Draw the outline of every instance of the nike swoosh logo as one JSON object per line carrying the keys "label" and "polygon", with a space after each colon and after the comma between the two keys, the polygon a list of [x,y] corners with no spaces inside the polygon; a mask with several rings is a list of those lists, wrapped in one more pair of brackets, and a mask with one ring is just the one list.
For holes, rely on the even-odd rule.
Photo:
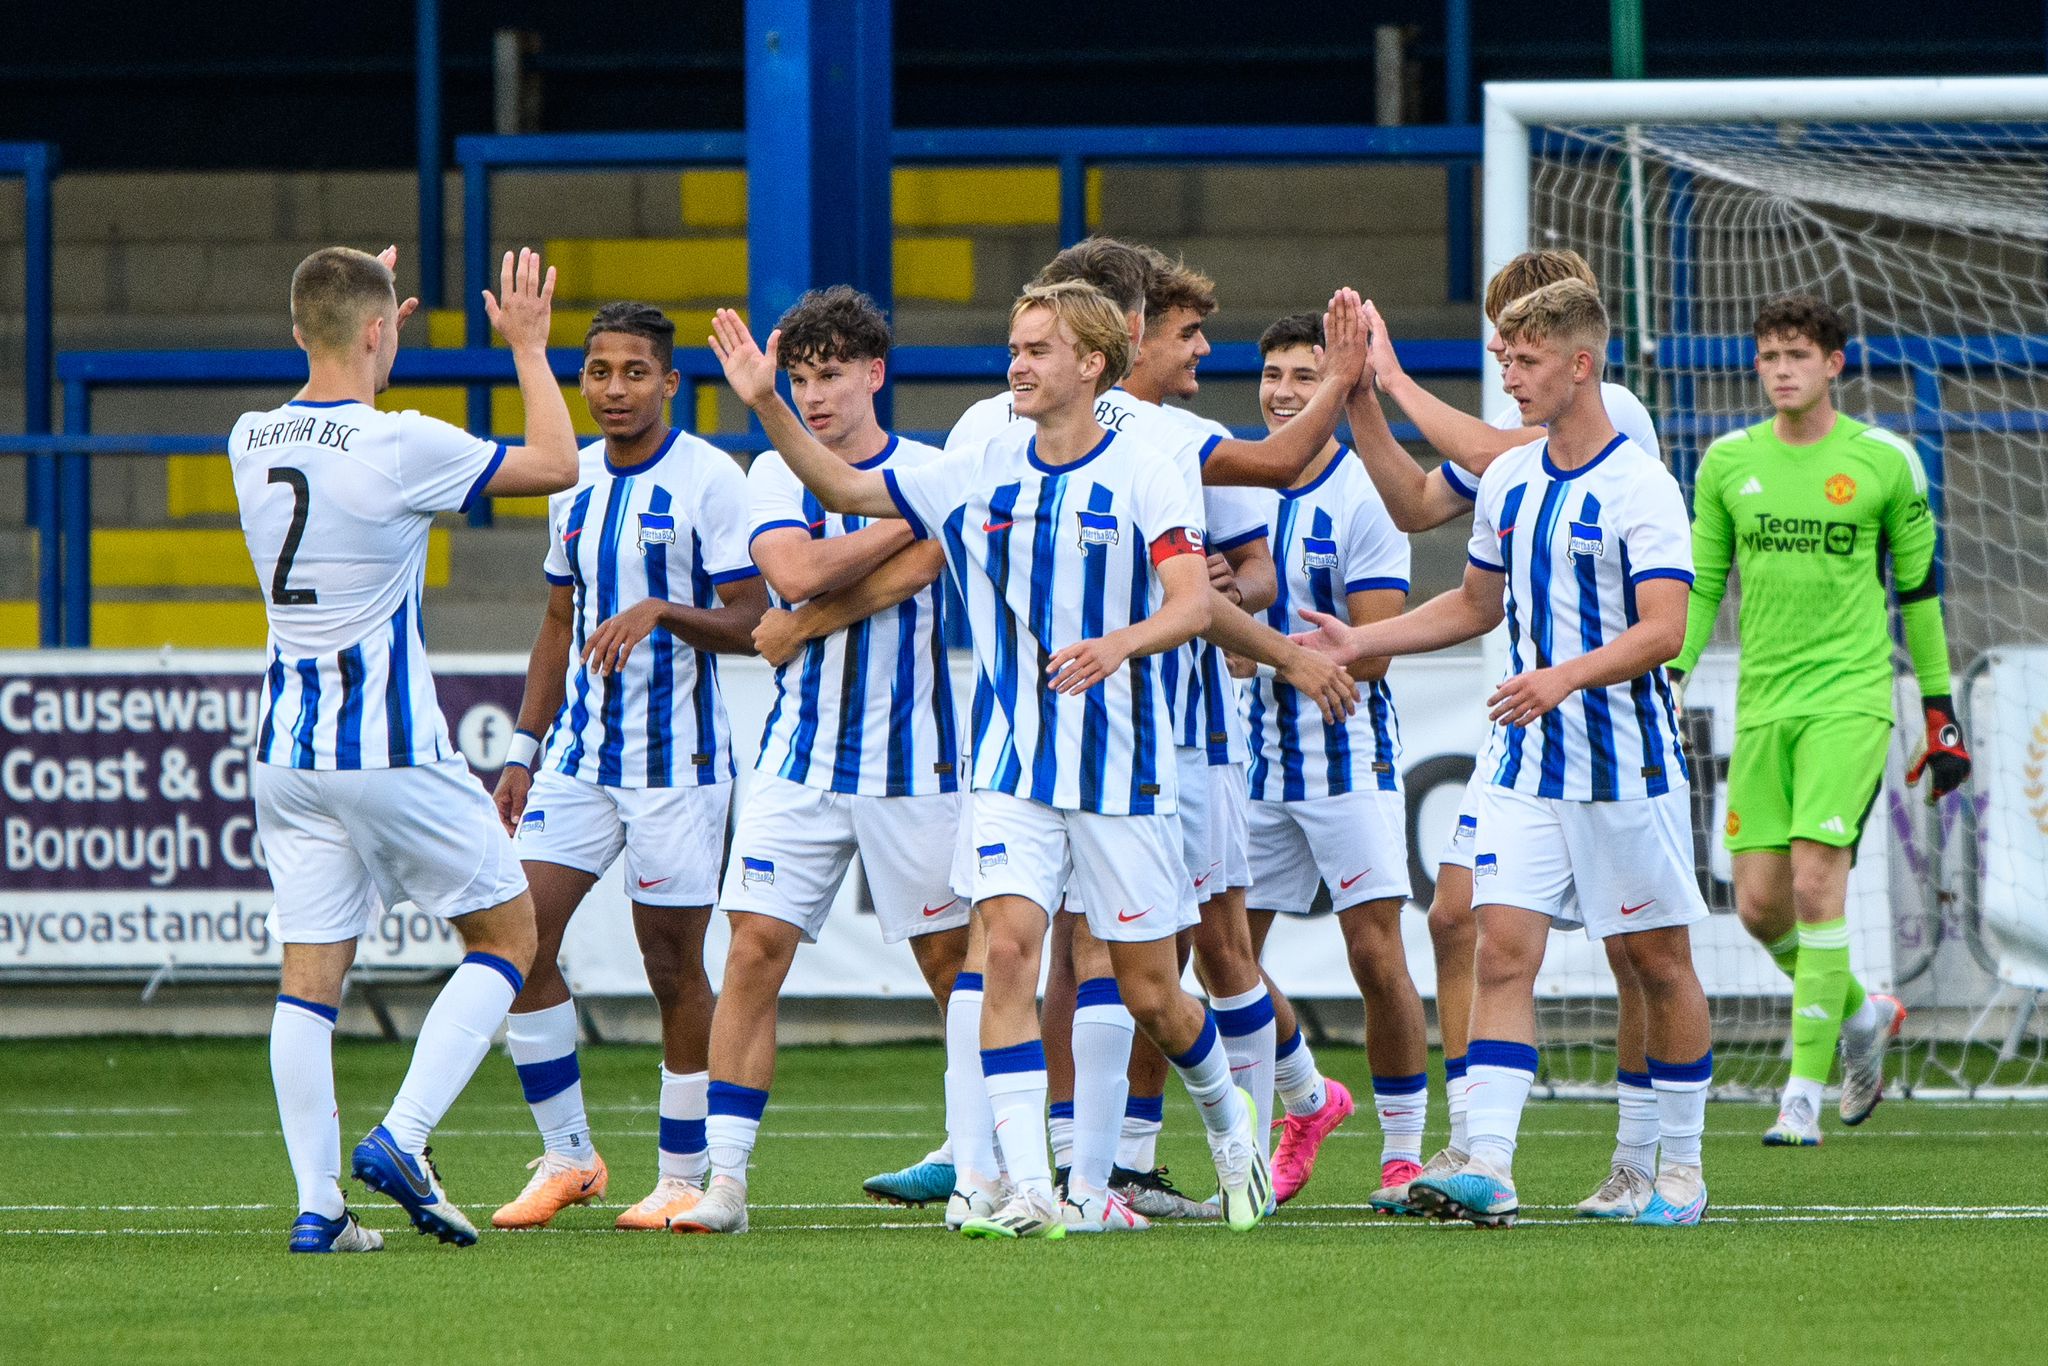
{"label": "nike swoosh logo", "polygon": [[1347,890],[1359,880],[1370,873],[1373,869],[1369,868],[1350,878],[1342,880],[1340,884],[1340,890]]}
{"label": "nike swoosh logo", "polygon": [[1134,914],[1128,914],[1119,910],[1118,919],[1120,923],[1128,923],[1142,918],[1155,908],[1149,907],[1145,910]]}
{"label": "nike swoosh logo", "polygon": [[825,520],[822,519],[818,521],[809,523],[807,527],[811,530],[821,530],[825,525]]}
{"label": "nike swoosh logo", "polygon": [[926,905],[922,910],[923,916],[928,918],[941,914],[957,902],[957,897],[955,900],[947,902],[935,907]]}
{"label": "nike swoosh logo", "polygon": [[1014,525],[1014,520],[999,523],[991,522],[984,522],[983,531],[990,534],[1011,529]]}
{"label": "nike swoosh logo", "polygon": [[1205,873],[1201,877],[1194,879],[1193,885],[1198,888],[1204,886],[1213,874],[1209,873]]}
{"label": "nike swoosh logo", "polygon": [[1512,533],[1514,529],[1512,526],[1498,531],[1497,536],[1498,539],[1504,539]]}
{"label": "nike swoosh logo", "polygon": [[1625,916],[1633,914],[1653,904],[1656,900],[1653,898],[1635,906],[1622,905],[1619,912]]}
{"label": "nike swoosh logo", "polygon": [[380,1140],[379,1145],[392,1155],[395,1160],[395,1164],[414,1194],[424,1199],[432,1195],[431,1185],[415,1172],[411,1164],[400,1151],[393,1146]]}
{"label": "nike swoosh logo", "polygon": [[586,1193],[590,1191],[596,1182],[597,1177],[593,1175],[582,1182],[581,1191]]}
{"label": "nike swoosh logo", "polygon": [[638,886],[642,889],[649,889],[660,885],[671,879],[668,877],[651,880],[643,879],[636,879]]}
{"label": "nike swoosh logo", "polygon": [[564,544],[574,540],[582,534],[584,528],[579,528],[566,534],[563,538]]}

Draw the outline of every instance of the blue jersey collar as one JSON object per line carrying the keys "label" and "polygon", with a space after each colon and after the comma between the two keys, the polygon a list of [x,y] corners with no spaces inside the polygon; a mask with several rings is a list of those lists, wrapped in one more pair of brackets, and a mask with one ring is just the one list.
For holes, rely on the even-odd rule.
{"label": "blue jersey collar", "polygon": [[617,476],[634,476],[646,473],[662,460],[674,445],[681,433],[681,429],[672,427],[661,445],[651,457],[635,465],[623,467],[613,463],[608,442],[603,463],[608,473]]}
{"label": "blue jersey collar", "polygon": [[1553,464],[1550,458],[1549,442],[1546,437],[1543,447],[1542,462],[1544,472],[1550,477],[1557,480],[1571,480],[1583,475],[1595,468],[1628,438],[1617,432],[1614,438],[1591,460],[1584,465],[1571,470],[1562,470]]}
{"label": "blue jersey collar", "polygon": [[1113,430],[1105,429],[1101,440],[1089,451],[1077,460],[1058,466],[1045,464],[1037,457],[1036,436],[1032,437],[1027,447],[1027,459],[1033,468],[1048,475],[1063,475],[1077,470],[1091,462],[1103,453],[1117,435]]}

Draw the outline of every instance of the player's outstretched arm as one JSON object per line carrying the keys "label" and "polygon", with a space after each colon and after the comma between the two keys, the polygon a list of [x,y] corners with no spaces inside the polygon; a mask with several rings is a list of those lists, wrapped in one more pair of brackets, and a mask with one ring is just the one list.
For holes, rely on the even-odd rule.
{"label": "player's outstretched arm", "polygon": [[791,469],[829,511],[881,518],[900,517],[880,470],[855,470],[814,438],[775,389],[780,330],[770,332],[765,350],[756,344],[745,324],[732,309],[719,309],[714,316],[710,343],[734,392],[757,415],[767,436]]}
{"label": "player's outstretched arm", "polygon": [[1537,669],[1508,678],[1489,699],[1490,719],[1502,725],[1525,726],[1558,705],[1573,692],[1625,682],[1645,675],[1676,653],[1685,636],[1689,581],[1671,577],[1652,577],[1635,582],[1638,621],[1612,641],[1588,653],[1547,668]]}
{"label": "player's outstretched arm", "polygon": [[[1368,588],[1346,593],[1347,618],[1355,625],[1364,626],[1397,618],[1405,607],[1407,596],[1406,588]],[[1361,682],[1373,682],[1384,678],[1391,661],[1387,656],[1366,656],[1348,665],[1350,676]]]}
{"label": "player's outstretched arm", "polygon": [[789,526],[770,528],[755,536],[750,546],[751,556],[772,589],[787,602],[800,603],[841,588],[869,574],[914,542],[909,526],[900,519],[880,522],[843,536],[814,538],[805,530]]}
{"label": "player's outstretched arm", "polygon": [[1425,653],[1478,638],[1498,625],[1504,614],[1503,599],[1504,573],[1468,563],[1461,586],[1435,597],[1414,610],[1387,620],[1354,627],[1331,615],[1305,609],[1301,616],[1318,628],[1291,638],[1346,665],[1361,659]]}
{"label": "player's outstretched arm", "polygon": [[1370,300],[1363,305],[1370,336],[1369,361],[1380,389],[1394,399],[1435,450],[1476,477],[1501,453],[1541,438],[1541,428],[1497,429],[1479,417],[1463,412],[1428,391],[1404,371],[1384,321]]}
{"label": "player's outstretched arm", "polygon": [[526,443],[509,449],[483,491],[491,497],[556,493],[575,484],[578,473],[578,443],[562,392],[549,366],[546,354],[556,273],[552,266],[542,273],[539,253],[522,247],[517,256],[507,251],[501,266],[501,297],[483,291],[487,315],[512,352],[526,417]]}
{"label": "player's outstretched arm", "polygon": [[753,634],[754,647],[764,660],[778,667],[795,658],[805,644],[872,617],[907,600],[937,580],[945,567],[944,547],[934,541],[922,541],[903,548],[870,573],[844,586],[811,598],[793,610],[771,609],[764,613]]}
{"label": "player's outstretched arm", "polygon": [[1203,638],[1234,655],[1271,667],[1280,679],[1313,700],[1328,723],[1339,724],[1357,709],[1358,685],[1345,666],[1294,641],[1220,596],[1212,605],[1211,623]]}
{"label": "player's outstretched arm", "polygon": [[[1277,568],[1274,562],[1269,541],[1261,536],[1223,552],[1209,555],[1212,586],[1233,604],[1247,613],[1256,613],[1271,605],[1277,596]],[[1220,572],[1217,567],[1219,559],[1223,564]]]}
{"label": "player's outstretched arm", "polygon": [[1733,561],[1734,536],[1730,511],[1722,496],[1717,463],[1711,446],[1695,476],[1691,541],[1694,574],[1682,646],[1669,664],[1674,679],[1681,681],[1696,668],[1699,657],[1709,643],[1726,590],[1727,578]]}
{"label": "player's outstretched arm", "polygon": [[1164,534],[1151,548],[1163,595],[1160,607],[1149,616],[1096,638],[1067,645],[1049,657],[1047,672],[1054,692],[1076,695],[1103,682],[1129,659],[1157,654],[1178,647],[1205,631],[1210,624],[1212,603],[1220,596],[1209,585],[1206,558],[1201,552],[1198,539],[1178,529]]}
{"label": "player's outstretched arm", "polygon": [[1405,533],[1420,533],[1470,512],[1472,503],[1451,487],[1440,470],[1423,471],[1395,439],[1368,375],[1348,395],[1347,410],[1355,449],[1397,529]]}
{"label": "player's outstretched arm", "polygon": [[512,750],[494,789],[494,801],[508,834],[514,830],[522,816],[532,781],[532,764],[537,750],[564,699],[566,672],[573,645],[574,593],[572,585],[551,585],[543,619],[531,651]]}
{"label": "player's outstretched arm", "polygon": [[647,598],[607,620],[592,632],[581,658],[584,665],[599,677],[623,670],[634,648],[657,628],[663,629],[694,648],[716,653],[753,654],[752,633],[768,606],[767,588],[760,576],[751,573],[746,577],[717,584],[720,607],[700,608],[659,598]]}
{"label": "player's outstretched arm", "polygon": [[1335,432],[1346,396],[1364,370],[1366,352],[1362,306],[1355,291],[1345,287],[1332,297],[1324,319],[1325,345],[1317,353],[1323,380],[1316,393],[1294,419],[1261,440],[1223,439],[1204,462],[1202,474],[1204,484],[1285,488],[1294,483]]}
{"label": "player's outstretched arm", "polygon": [[1925,478],[1915,464],[1891,491],[1884,513],[1886,538],[1904,634],[1922,699],[1927,739],[1906,774],[1908,785],[1917,784],[1923,771],[1931,775],[1928,794],[1930,804],[1958,788],[1970,775],[1971,761],[1953,705],[1951,668],[1936,565],[1937,529],[1926,495]]}

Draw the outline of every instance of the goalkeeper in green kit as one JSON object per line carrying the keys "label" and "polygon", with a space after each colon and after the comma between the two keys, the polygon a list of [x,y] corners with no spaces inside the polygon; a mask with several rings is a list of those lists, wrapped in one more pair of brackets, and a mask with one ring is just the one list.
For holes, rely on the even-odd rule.
{"label": "goalkeeper in green kit", "polygon": [[1928,772],[1933,798],[1952,792],[1969,776],[1970,762],[1952,706],[1950,665],[1934,566],[1936,535],[1922,462],[1909,442],[1836,412],[1830,384],[1843,368],[1847,328],[1835,309],[1810,296],[1792,295],[1767,303],[1754,322],[1758,371],[1776,415],[1723,436],[1707,449],[1696,478],[1693,539],[1695,575],[1684,648],[1669,670],[1683,684],[1712,634],[1731,563],[1741,574],[1740,657],[1734,749],[1728,777],[1726,833],[1741,921],[1793,980],[1791,1074],[1766,1145],[1817,1146],[1821,1095],[1839,1040],[1844,1063],[1839,1115],[1848,1126],[1862,1123],[1880,1100],[1885,1046],[1906,1015],[1896,998],[1867,994],[1850,971],[1845,892],[1855,849],[1882,783],[1893,720],[1893,668],[1884,569],[1887,560],[1926,714],[1927,749],[1907,773],[1909,784]]}

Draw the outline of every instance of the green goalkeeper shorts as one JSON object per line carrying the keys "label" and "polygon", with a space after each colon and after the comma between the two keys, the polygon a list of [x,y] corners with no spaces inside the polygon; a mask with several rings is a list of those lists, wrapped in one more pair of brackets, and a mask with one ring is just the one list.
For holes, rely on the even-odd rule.
{"label": "green goalkeeper shorts", "polygon": [[1794,838],[1840,847],[1855,847],[1882,782],[1890,741],[1892,722],[1865,715],[1838,713],[1785,719],[1738,730],[1728,773],[1725,842],[1731,852],[1787,848]]}

